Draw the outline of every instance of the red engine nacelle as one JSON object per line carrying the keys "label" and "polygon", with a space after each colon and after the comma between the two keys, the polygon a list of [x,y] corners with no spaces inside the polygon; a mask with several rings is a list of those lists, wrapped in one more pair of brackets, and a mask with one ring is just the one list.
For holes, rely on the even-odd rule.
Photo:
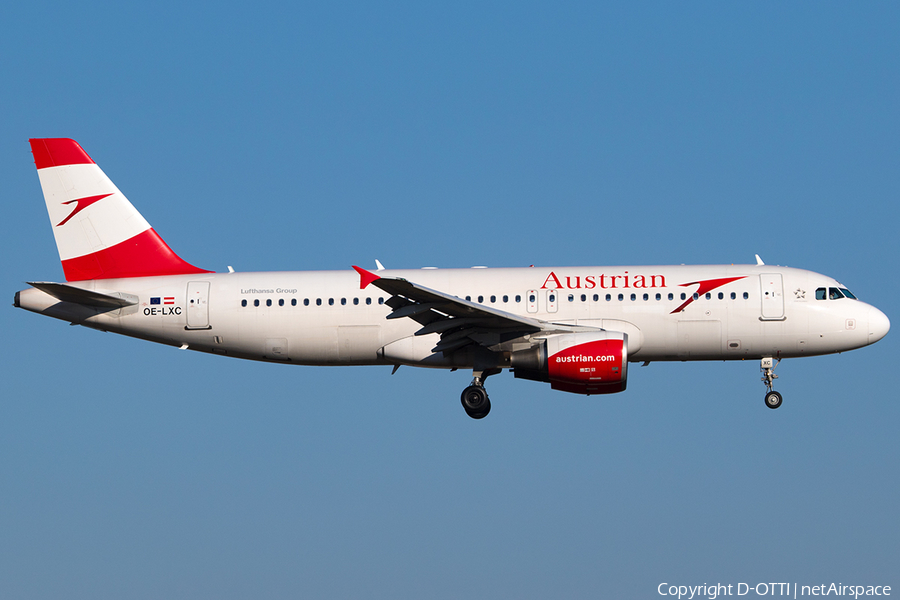
{"label": "red engine nacelle", "polygon": [[511,354],[511,365],[516,377],[548,382],[553,389],[580,394],[604,394],[625,391],[627,380],[627,335],[623,333],[604,331],[593,333],[575,333],[550,336],[538,347]]}

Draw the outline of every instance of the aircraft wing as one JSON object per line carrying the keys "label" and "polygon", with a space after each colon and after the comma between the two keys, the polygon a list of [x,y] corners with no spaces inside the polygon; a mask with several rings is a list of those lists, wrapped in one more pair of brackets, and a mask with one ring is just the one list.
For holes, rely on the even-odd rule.
{"label": "aircraft wing", "polygon": [[388,315],[387,319],[410,318],[423,325],[414,335],[441,334],[441,340],[431,351],[449,353],[474,343],[485,346],[492,346],[538,332],[572,331],[573,326],[562,326],[500,310],[428,288],[402,278],[383,277],[354,265],[360,276],[360,290],[371,284],[392,295],[385,303],[394,310]]}

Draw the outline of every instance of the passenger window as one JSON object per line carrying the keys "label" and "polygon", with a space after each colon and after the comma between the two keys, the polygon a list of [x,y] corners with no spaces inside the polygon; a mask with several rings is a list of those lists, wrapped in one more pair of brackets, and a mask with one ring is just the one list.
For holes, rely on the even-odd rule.
{"label": "passenger window", "polygon": [[743,295],[743,299],[749,299],[749,294],[748,292],[744,292]]}
{"label": "passenger window", "polygon": [[645,293],[644,295],[643,293],[643,299],[644,301],[648,301],[649,299],[649,295]]}
{"label": "passenger window", "polygon": [[674,299],[674,295],[673,293],[669,293],[667,297],[669,301],[675,300]]}
{"label": "passenger window", "polygon": [[635,294],[631,294],[630,296],[630,300],[633,301],[637,300],[636,299],[636,295]]}
{"label": "passenger window", "polygon": [[508,303],[509,299],[508,295],[504,295],[502,298],[503,303]]}
{"label": "passenger window", "polygon": [[618,294],[618,299],[619,301],[623,301],[624,299],[624,295],[622,294]]}
{"label": "passenger window", "polygon": [[706,293],[705,295],[705,299],[708,300],[712,299],[711,298],[711,293]]}
{"label": "passenger window", "polygon": [[278,303],[280,307],[281,306],[284,306],[284,299],[279,299]]}
{"label": "passenger window", "polygon": [[480,295],[479,295],[477,299],[478,304],[479,303],[483,303],[484,299],[484,297]]}
{"label": "passenger window", "polygon": [[718,299],[720,300],[724,299],[724,294],[721,292],[719,292],[718,295]]}
{"label": "passenger window", "polygon": [[515,297],[515,301],[516,303],[520,303],[521,301],[521,297],[520,295],[516,295]]}
{"label": "passenger window", "polygon": [[661,294],[657,293],[655,297],[656,300],[659,301],[661,300]]}
{"label": "passenger window", "polygon": [[297,299],[295,298],[294,297],[291,301],[291,306],[296,306],[297,304]]}
{"label": "passenger window", "polygon": [[594,303],[595,302],[599,301],[599,296],[598,294],[594,294],[592,299],[593,299]]}
{"label": "passenger window", "polygon": [[735,300],[736,298],[736,294],[735,292],[731,292],[730,297],[730,299]]}
{"label": "passenger window", "polygon": [[353,303],[354,305],[358,305],[359,303],[359,299],[357,298],[353,298]]}
{"label": "passenger window", "polygon": [[530,294],[532,295],[529,295],[529,301],[530,303],[534,303],[536,301],[536,297],[534,294]]}
{"label": "passenger window", "polygon": [[346,302],[347,304],[346,298],[341,298],[341,305],[346,305]]}
{"label": "passenger window", "polygon": [[317,306],[321,306],[322,304],[322,302],[321,298],[317,298],[316,300],[316,304]]}
{"label": "passenger window", "polygon": [[254,302],[254,307],[259,307],[260,303],[258,299],[255,299]]}
{"label": "passenger window", "polygon": [[551,303],[556,301],[556,298],[555,294],[551,293],[548,298]]}
{"label": "passenger window", "polygon": [[367,306],[368,305],[371,305],[371,298],[369,298],[367,297],[365,302]]}
{"label": "passenger window", "polygon": [[466,301],[471,301],[471,296],[468,296],[468,294],[465,298]]}
{"label": "passenger window", "polygon": [[491,303],[495,303],[496,301],[496,297],[495,295],[491,295],[490,297],[490,301]]}
{"label": "passenger window", "polygon": [[248,306],[247,305],[247,300],[245,299],[244,298],[241,302],[241,306],[244,307]]}
{"label": "passenger window", "polygon": [[574,302],[574,296],[573,294],[569,294],[568,297],[568,301],[570,302]]}
{"label": "passenger window", "polygon": [[272,305],[272,301],[271,299],[267,299],[266,301],[266,305],[267,307],[271,307]]}
{"label": "passenger window", "polygon": [[334,304],[334,300],[333,298],[329,298],[328,301],[329,306],[333,306]]}
{"label": "passenger window", "polygon": [[611,294],[606,294],[606,300],[607,302],[611,301],[612,297]]}
{"label": "passenger window", "polygon": [[304,306],[309,306],[310,302],[308,298],[305,298],[303,301]]}
{"label": "passenger window", "polygon": [[698,293],[694,293],[693,295],[693,299],[695,300],[699,299],[699,295]]}
{"label": "passenger window", "polygon": [[681,293],[680,298],[682,300],[686,300],[686,295],[685,293]]}
{"label": "passenger window", "polygon": [[383,305],[384,303],[384,299],[383,297],[379,297],[378,302],[379,305]]}

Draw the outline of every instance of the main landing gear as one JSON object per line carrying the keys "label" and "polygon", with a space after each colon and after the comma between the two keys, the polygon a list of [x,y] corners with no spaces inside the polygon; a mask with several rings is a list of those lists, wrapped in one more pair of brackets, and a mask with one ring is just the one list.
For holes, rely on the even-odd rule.
{"label": "main landing gear", "polygon": [[474,419],[482,419],[490,412],[491,406],[488,396],[483,383],[488,376],[501,372],[501,369],[494,369],[480,371],[473,371],[474,378],[472,382],[468,387],[464,389],[461,395],[461,403],[468,416]]}
{"label": "main landing gear", "polygon": [[774,374],[774,370],[780,362],[781,359],[776,359],[773,364],[773,358],[762,358],[760,366],[764,376],[760,379],[766,384],[767,392],[764,399],[766,406],[772,409],[776,409],[781,406],[783,399],[781,394],[773,389],[774,380],[779,377]]}

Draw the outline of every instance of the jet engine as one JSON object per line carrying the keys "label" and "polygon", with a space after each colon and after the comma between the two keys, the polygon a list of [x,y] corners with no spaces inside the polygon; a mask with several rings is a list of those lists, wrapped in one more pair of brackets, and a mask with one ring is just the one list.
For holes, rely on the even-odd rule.
{"label": "jet engine", "polygon": [[529,349],[513,352],[509,359],[515,377],[551,383],[552,389],[587,395],[614,393],[624,391],[626,387],[627,371],[627,334],[609,331],[562,334],[549,336],[539,344]]}

